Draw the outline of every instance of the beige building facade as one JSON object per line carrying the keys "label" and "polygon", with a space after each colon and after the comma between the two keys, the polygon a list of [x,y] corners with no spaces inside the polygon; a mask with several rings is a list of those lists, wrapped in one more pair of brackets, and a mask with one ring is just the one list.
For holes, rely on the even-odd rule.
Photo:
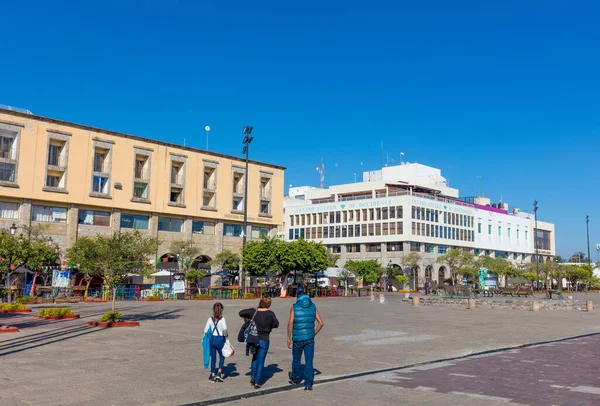
{"label": "beige building facade", "polygon": [[169,244],[174,240],[190,240],[199,247],[203,255],[199,260],[206,262],[225,249],[240,252],[242,245],[244,194],[244,183],[248,181],[248,227],[245,231],[249,242],[263,235],[274,236],[283,229],[283,207],[284,167],[252,161],[246,173],[245,159],[173,144],[14,111],[0,109],[0,228],[6,229],[14,223],[18,226],[41,225],[47,234],[60,244],[62,255],[79,237],[135,230],[160,238],[161,244],[156,254],[157,259],[169,254]]}

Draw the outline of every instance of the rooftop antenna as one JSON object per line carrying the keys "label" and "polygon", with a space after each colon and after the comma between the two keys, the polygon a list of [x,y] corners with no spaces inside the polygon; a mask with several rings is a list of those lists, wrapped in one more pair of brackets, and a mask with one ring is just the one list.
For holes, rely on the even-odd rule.
{"label": "rooftop antenna", "polygon": [[320,175],[320,188],[322,188],[323,190],[325,183],[325,178],[324,163],[322,157],[320,166],[316,168]]}
{"label": "rooftop antenna", "polygon": [[205,128],[206,132],[206,150],[208,151],[209,140],[209,136],[210,126],[207,125]]}

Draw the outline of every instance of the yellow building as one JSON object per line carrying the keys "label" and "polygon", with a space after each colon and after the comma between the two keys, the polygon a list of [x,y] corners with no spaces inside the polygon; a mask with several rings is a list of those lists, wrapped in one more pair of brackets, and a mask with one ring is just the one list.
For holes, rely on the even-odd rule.
{"label": "yellow building", "polygon": [[60,244],[63,255],[79,236],[91,236],[135,229],[158,237],[161,242],[156,258],[167,256],[169,243],[174,240],[190,240],[201,249],[203,255],[198,261],[206,262],[225,249],[240,251],[242,244],[244,194],[244,183],[248,178],[248,241],[264,235],[273,236],[282,231],[283,209],[284,167],[250,161],[249,174],[245,173],[245,159],[240,158],[24,113],[0,109],[0,228],[9,228],[14,222],[18,226],[41,224],[52,238]]}

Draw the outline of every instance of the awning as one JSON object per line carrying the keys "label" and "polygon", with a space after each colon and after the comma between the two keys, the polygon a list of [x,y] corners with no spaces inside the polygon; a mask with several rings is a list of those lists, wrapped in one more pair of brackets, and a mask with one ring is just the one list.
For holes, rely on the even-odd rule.
{"label": "awning", "polygon": [[156,269],[159,270],[166,270],[172,272],[178,272],[179,270],[179,264],[176,262],[158,262],[156,265]]}

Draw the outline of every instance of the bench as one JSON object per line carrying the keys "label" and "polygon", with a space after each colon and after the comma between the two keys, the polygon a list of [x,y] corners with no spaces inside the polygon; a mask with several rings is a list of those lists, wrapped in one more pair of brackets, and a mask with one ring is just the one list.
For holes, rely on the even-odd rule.
{"label": "bench", "polygon": [[534,295],[533,288],[530,286],[519,286],[515,294],[519,297],[522,296],[529,297],[527,296],[532,296]]}
{"label": "bench", "polygon": [[563,291],[553,290],[547,290],[547,295],[550,300],[552,299],[552,295],[554,294],[558,296],[558,299],[562,300],[564,298],[562,292]]}
{"label": "bench", "polygon": [[512,298],[514,295],[518,290],[520,286],[518,285],[514,286],[512,286],[501,288],[500,293],[503,296],[510,295]]}

